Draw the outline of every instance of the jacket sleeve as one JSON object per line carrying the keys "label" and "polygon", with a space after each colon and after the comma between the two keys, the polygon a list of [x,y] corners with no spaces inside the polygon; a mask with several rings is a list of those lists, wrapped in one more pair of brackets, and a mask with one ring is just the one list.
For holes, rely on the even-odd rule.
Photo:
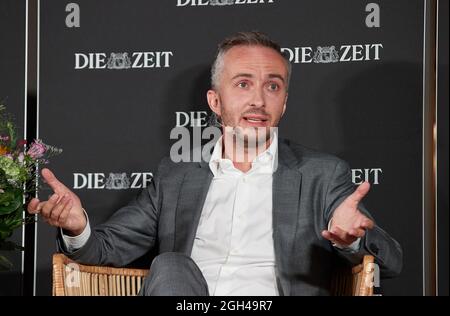
{"label": "jacket sleeve", "polygon": [[[375,225],[374,229],[366,230],[365,236],[361,238],[360,249],[356,251],[335,248],[339,255],[343,257],[353,264],[360,263],[364,255],[369,254],[375,256],[375,262],[379,265],[381,277],[386,278],[398,276],[402,269],[402,249],[399,243],[383,230],[379,226]],[[351,172],[349,166],[340,159],[336,165],[335,169],[328,183],[328,187],[325,200],[325,221],[327,224],[332,217],[334,211],[342,202],[345,198],[355,191],[356,187],[351,181]],[[374,219],[369,212],[361,202],[357,208],[367,216],[372,219]]]}

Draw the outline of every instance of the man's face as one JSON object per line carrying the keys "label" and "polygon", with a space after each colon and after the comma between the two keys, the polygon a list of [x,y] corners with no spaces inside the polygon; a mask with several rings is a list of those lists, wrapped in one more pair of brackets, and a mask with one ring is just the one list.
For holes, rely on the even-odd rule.
{"label": "man's face", "polygon": [[223,125],[227,126],[248,128],[253,127],[276,127],[285,110],[287,98],[287,67],[282,56],[273,49],[260,46],[235,46],[225,53],[222,72],[219,76],[219,83],[215,90],[208,90],[208,102],[211,108],[222,120]]}

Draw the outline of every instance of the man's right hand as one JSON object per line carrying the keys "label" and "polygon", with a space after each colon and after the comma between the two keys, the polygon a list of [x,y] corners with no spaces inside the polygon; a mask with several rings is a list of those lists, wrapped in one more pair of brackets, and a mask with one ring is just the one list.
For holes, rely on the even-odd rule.
{"label": "man's right hand", "polygon": [[62,183],[61,183],[49,169],[45,168],[42,171],[42,176],[55,193],[46,201],[41,201],[37,198],[33,198],[28,205],[27,209],[30,214],[40,214],[44,220],[53,226],[59,227],[65,230],[65,233],[72,236],[76,236],[82,233],[87,223],[86,217],[79,198]]}

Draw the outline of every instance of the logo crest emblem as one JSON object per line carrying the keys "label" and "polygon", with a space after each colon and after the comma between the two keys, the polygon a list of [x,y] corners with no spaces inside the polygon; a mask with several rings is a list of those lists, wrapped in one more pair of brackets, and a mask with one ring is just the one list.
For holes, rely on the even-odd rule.
{"label": "logo crest emblem", "polygon": [[109,176],[106,181],[105,186],[106,189],[113,190],[128,189],[130,186],[130,181],[126,174],[127,173],[109,173]]}
{"label": "logo crest emblem", "polygon": [[126,53],[111,53],[107,63],[107,68],[110,69],[127,69],[131,67],[131,61],[128,55],[128,53],[124,52]]}
{"label": "logo crest emblem", "polygon": [[314,63],[335,63],[339,61],[339,55],[337,51],[334,46],[324,47],[318,46],[316,51],[314,54],[313,59]]}

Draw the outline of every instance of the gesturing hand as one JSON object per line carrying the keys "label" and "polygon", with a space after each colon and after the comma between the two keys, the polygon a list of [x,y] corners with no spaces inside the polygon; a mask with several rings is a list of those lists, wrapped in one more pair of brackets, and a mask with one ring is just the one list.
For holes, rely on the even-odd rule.
{"label": "gesturing hand", "polygon": [[60,227],[67,231],[69,235],[79,235],[85,228],[87,221],[79,198],[62,183],[61,183],[49,169],[45,168],[41,171],[43,177],[55,193],[46,201],[41,201],[37,198],[33,198],[28,205],[27,209],[30,214],[40,214],[46,222],[53,226]]}
{"label": "gesturing hand", "polygon": [[332,217],[329,230],[322,231],[322,236],[337,245],[344,247],[348,247],[359,238],[365,236],[365,229],[372,229],[374,225],[373,221],[359,211],[358,206],[359,203],[368,192],[370,188],[370,184],[368,182],[364,182],[336,208]]}

